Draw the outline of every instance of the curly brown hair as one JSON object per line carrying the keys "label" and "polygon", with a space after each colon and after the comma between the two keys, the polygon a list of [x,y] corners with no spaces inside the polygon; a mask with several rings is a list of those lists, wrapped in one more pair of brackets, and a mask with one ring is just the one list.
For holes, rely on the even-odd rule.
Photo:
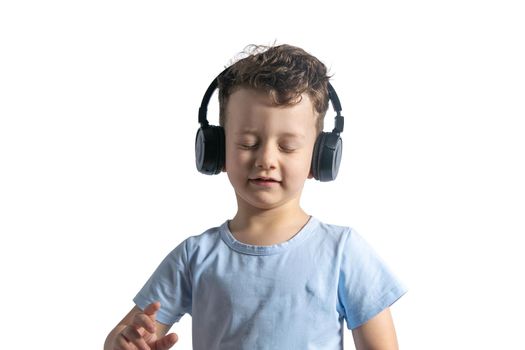
{"label": "curly brown hair", "polygon": [[239,88],[252,88],[267,93],[276,106],[288,106],[300,102],[302,93],[307,93],[317,114],[316,130],[319,134],[323,129],[324,117],[328,108],[329,101],[327,84],[330,78],[327,74],[327,67],[315,57],[298,47],[284,44],[278,46],[248,45],[243,53],[249,55],[231,65],[218,79],[220,114],[219,124],[224,127],[226,119],[226,108],[229,96]]}

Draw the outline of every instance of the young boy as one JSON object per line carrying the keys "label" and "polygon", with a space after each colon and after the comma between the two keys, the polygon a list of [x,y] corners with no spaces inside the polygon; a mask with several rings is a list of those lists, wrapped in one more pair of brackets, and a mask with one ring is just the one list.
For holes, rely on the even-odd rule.
{"label": "young boy", "polygon": [[[352,331],[357,349],[397,349],[397,340],[389,306],[407,291],[381,259],[358,233],[351,228],[324,223],[304,211],[299,204],[305,179],[333,180],[337,174],[341,153],[339,134],[342,130],[339,101],[329,82],[325,65],[302,49],[287,45],[257,49],[221,73],[207,91],[198,116],[202,126],[196,138],[197,168],[208,175],[226,171],[236,195],[238,210],[233,218],[196,236],[189,237],[167,256],[134,299],[136,305],[110,333],[106,340],[104,349],[170,349],[178,340],[176,333],[166,334],[171,326],[187,313],[192,314],[193,350],[260,349],[282,350],[343,349],[343,319]],[[220,109],[220,127],[208,125],[206,118],[207,103],[215,87],[218,82]],[[331,100],[337,112],[336,127],[332,133],[323,133],[323,120]]]}

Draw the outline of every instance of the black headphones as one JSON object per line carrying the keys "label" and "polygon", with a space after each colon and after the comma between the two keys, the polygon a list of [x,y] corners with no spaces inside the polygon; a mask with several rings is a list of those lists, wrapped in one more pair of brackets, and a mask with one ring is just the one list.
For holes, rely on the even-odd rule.
{"label": "black headphones", "polygon": [[[225,137],[224,128],[220,126],[209,125],[207,118],[207,107],[213,93],[218,85],[218,78],[222,76],[228,69],[227,67],[219,76],[212,81],[204,95],[198,114],[198,121],[201,126],[197,132],[195,142],[196,164],[197,170],[203,174],[212,175],[219,174],[223,168],[225,163]],[[341,105],[335,90],[328,81],[328,88],[329,98],[336,113],[334,129],[330,132],[321,132],[317,138],[314,146],[311,165],[312,173],[315,179],[324,182],[333,180],[337,177],[342,154],[342,140],[339,135],[343,131],[344,125],[344,119],[341,113]]]}

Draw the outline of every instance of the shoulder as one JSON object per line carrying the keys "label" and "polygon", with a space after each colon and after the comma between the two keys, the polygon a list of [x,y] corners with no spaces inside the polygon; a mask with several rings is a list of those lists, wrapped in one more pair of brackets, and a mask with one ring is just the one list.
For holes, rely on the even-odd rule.
{"label": "shoulder", "polygon": [[319,221],[319,224],[317,228],[318,231],[316,235],[319,241],[317,243],[327,246],[328,245],[332,247],[343,260],[343,265],[345,260],[368,260],[371,256],[375,259],[381,259],[370,243],[353,227],[344,225],[327,223]]}
{"label": "shoulder", "polygon": [[340,224],[336,224],[324,222],[318,219],[315,219],[318,221],[318,225],[316,226],[316,230],[325,241],[327,239],[337,241],[338,244],[343,244],[353,235],[358,233],[350,226]]}
{"label": "shoulder", "polygon": [[341,224],[326,223],[319,220],[319,229],[329,236],[336,237],[343,241],[340,243],[351,244],[357,244],[366,243],[365,239],[354,227]]}
{"label": "shoulder", "polygon": [[354,243],[357,237],[359,242],[360,240],[360,236],[353,227],[347,225],[334,223],[328,223],[317,219],[318,222],[315,227],[313,238],[309,240],[310,244],[323,251],[329,251],[331,256],[335,259],[340,260],[345,255],[357,248],[357,250],[361,242]]}
{"label": "shoulder", "polygon": [[183,242],[186,250],[189,255],[193,254],[197,250],[207,250],[211,249],[217,245],[217,241],[221,239],[221,231],[225,223],[221,223],[223,224],[213,227],[209,228],[199,234],[191,236],[187,238]]}
{"label": "shoulder", "polygon": [[198,234],[190,236],[185,239],[176,246],[168,255],[165,259],[176,263],[176,264],[185,266],[194,260],[196,256],[208,255],[210,251],[214,250],[218,245],[218,241],[221,240],[221,228],[224,224],[209,228]]}

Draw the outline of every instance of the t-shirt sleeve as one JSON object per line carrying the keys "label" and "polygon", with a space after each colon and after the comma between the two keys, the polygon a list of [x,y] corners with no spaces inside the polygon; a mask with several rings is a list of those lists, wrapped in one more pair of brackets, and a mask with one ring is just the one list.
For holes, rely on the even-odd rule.
{"label": "t-shirt sleeve", "polygon": [[185,245],[186,241],[184,241],[169,254],[163,260],[133,300],[137,306],[143,310],[146,306],[155,301],[160,301],[161,307],[157,314],[157,321],[168,325],[172,325],[180,320],[183,315],[187,313],[191,314],[192,296],[192,291],[191,282],[189,275]]}
{"label": "t-shirt sleeve", "polygon": [[391,305],[406,293],[407,289],[395,276],[384,261],[356,230],[350,229],[347,239],[344,245],[339,278],[338,293],[341,311],[346,319],[348,329],[355,329]]}

